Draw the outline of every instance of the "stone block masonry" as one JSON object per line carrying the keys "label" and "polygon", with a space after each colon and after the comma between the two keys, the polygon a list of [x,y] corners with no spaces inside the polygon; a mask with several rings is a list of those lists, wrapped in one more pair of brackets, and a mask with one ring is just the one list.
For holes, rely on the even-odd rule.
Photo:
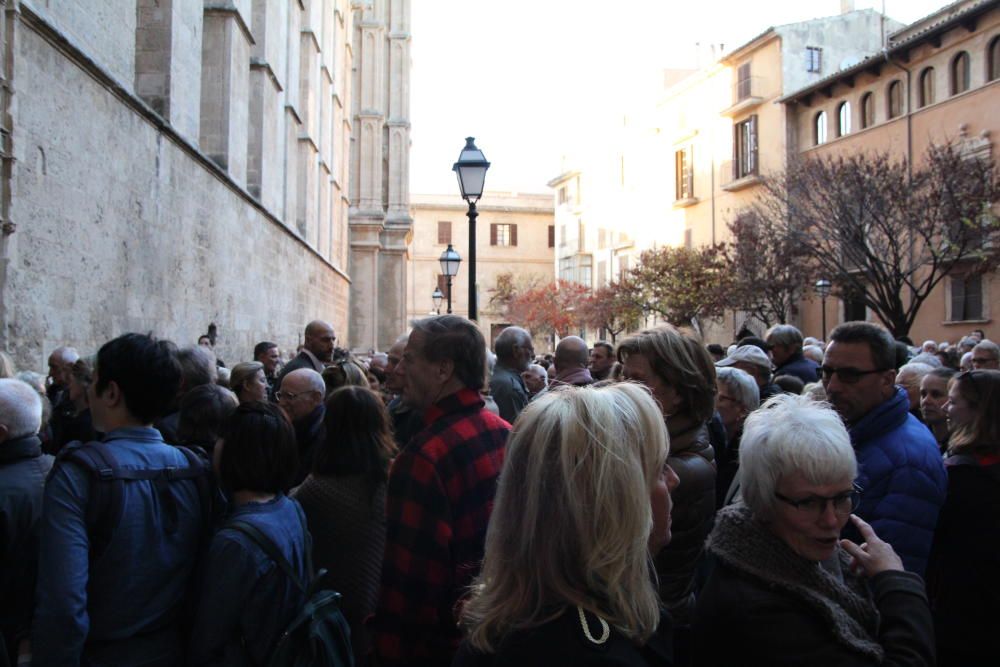
{"label": "stone block masonry", "polygon": [[[349,279],[199,151],[132,97],[127,85],[117,89],[44,33],[23,22],[18,31],[14,54],[15,108],[11,219],[18,225],[6,245],[7,273],[0,281],[2,341],[21,367],[43,370],[46,356],[58,345],[71,344],[87,355],[110,338],[127,331],[151,331],[182,344],[194,343],[211,321],[219,327],[219,355],[231,363],[249,358],[255,342],[270,338],[287,350],[300,342],[304,323],[315,316],[330,320],[344,337],[348,315]],[[114,45],[109,45],[108,72],[116,81],[133,82],[133,60],[118,62]]]}

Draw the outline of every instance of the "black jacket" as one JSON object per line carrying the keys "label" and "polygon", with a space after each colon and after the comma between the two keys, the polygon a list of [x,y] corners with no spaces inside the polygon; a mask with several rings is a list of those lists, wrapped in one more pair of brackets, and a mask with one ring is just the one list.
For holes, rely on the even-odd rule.
{"label": "black jacket", "polygon": [[[554,620],[537,628],[513,633],[505,638],[494,654],[479,654],[464,641],[452,663],[452,667],[537,667],[568,666],[578,667],[605,666],[668,667],[673,665],[673,656],[670,619],[665,613],[661,617],[660,626],[645,645],[637,646],[612,627],[608,640],[601,645],[590,640],[584,633],[577,609],[571,607]],[[601,638],[602,626],[596,616],[587,612],[585,616],[591,637]]]}
{"label": "black jacket", "polygon": [[315,408],[312,412],[293,423],[297,443],[299,462],[299,467],[293,485],[295,487],[302,483],[311,471],[316,453],[320,448],[325,446],[326,430],[324,422],[325,412],[325,406],[321,404]]}
{"label": "black jacket", "polygon": [[951,665],[1000,665],[1000,635],[997,631],[997,621],[1000,617],[1000,463],[980,465],[970,456],[953,456],[946,460],[948,479],[948,493],[937,523],[927,573],[927,586],[933,612],[938,646],[938,664],[943,667]]}
{"label": "black jacket", "polygon": [[27,635],[33,613],[35,586],[38,562],[40,521],[45,480],[54,460],[52,456],[42,453],[40,439],[33,435],[0,443],[0,631],[9,651],[15,652],[18,640]]}
{"label": "black jacket", "polygon": [[819,365],[812,360],[804,357],[803,353],[799,351],[787,359],[784,364],[775,370],[774,376],[789,375],[799,378],[806,384],[818,381],[820,377]]}

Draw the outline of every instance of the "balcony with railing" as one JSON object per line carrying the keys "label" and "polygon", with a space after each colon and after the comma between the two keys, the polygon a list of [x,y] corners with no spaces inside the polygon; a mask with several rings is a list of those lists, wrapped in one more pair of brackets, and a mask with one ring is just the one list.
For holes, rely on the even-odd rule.
{"label": "balcony with railing", "polygon": [[760,105],[766,97],[767,80],[763,77],[751,76],[737,80],[732,86],[732,104],[721,112],[722,116],[732,117]]}

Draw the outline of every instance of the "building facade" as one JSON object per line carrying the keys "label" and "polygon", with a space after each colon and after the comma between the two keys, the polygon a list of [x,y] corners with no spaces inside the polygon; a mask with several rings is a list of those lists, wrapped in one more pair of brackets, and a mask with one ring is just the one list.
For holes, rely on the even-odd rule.
{"label": "building facade", "polygon": [[[371,15],[386,15],[387,2],[336,0],[118,0],[92,3],[2,0],[0,122],[3,128],[3,168],[0,174],[0,343],[25,368],[44,368],[44,359],[55,346],[69,344],[88,354],[108,339],[127,331],[150,331],[186,345],[216,324],[219,355],[228,360],[248,359],[254,343],[267,338],[294,350],[306,322],[317,317],[331,321],[342,339],[347,335],[351,299],[372,298],[352,291],[349,231],[353,154],[358,151],[352,98],[365,88],[363,77],[383,88],[408,75],[408,59],[387,73],[380,53],[357,48],[358,24]],[[394,37],[408,40],[404,22]],[[407,0],[390,3],[406,14]]]}
{"label": "building facade", "polygon": [[[808,159],[879,151],[918,166],[931,144],[957,141],[964,152],[996,156],[995,148],[1000,122],[1000,1],[960,1],[890,35],[888,49],[786,97],[783,101],[789,115],[791,149]],[[975,328],[983,329],[991,340],[1000,336],[995,320],[1000,314],[1000,278],[994,273],[973,276],[959,270],[946,277],[924,301],[911,330],[913,338],[956,341]],[[875,318],[862,304],[830,297],[825,303],[828,329],[843,321]],[[801,326],[806,334],[822,337],[822,302],[815,297],[801,305]]]}
{"label": "building facade", "polygon": [[[496,335],[509,323],[490,305],[491,289],[496,286],[498,274],[510,271],[522,285],[534,281],[544,284],[551,281],[555,235],[552,201],[550,195],[493,192],[487,191],[477,204],[477,265],[476,286],[479,327],[491,348]],[[442,274],[439,259],[450,243],[463,260],[451,285],[451,304],[453,314],[468,316],[468,277],[469,225],[466,213],[469,206],[457,195],[431,195],[413,194],[412,199],[413,237],[408,265],[407,322],[437,312],[432,297],[436,287],[445,295],[439,310],[443,315],[447,310],[447,278]],[[396,337],[408,329],[405,324],[395,332]]]}
{"label": "building facade", "polygon": [[369,0],[355,3],[354,42],[358,56],[352,101],[354,149],[351,154],[350,261],[352,285],[350,344],[356,350],[387,349],[405,325],[407,282],[406,257],[413,226],[409,210],[409,160],[410,138],[409,104],[410,38],[410,0]]}

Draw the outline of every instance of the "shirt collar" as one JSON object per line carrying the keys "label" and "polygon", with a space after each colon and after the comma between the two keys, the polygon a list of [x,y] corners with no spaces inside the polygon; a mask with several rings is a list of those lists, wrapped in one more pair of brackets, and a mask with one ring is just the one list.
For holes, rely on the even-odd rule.
{"label": "shirt collar", "polygon": [[426,410],[424,417],[424,425],[429,425],[444,416],[455,412],[477,410],[482,409],[486,404],[476,389],[464,388],[441,399]]}
{"label": "shirt collar", "polygon": [[322,362],[310,351],[307,348],[303,347],[301,351],[308,356],[315,370],[321,374],[324,369],[326,365]]}
{"label": "shirt collar", "polygon": [[156,442],[164,442],[161,434],[157,429],[150,427],[123,427],[106,433],[102,439],[102,442],[107,442],[113,440],[130,440]]}
{"label": "shirt collar", "polygon": [[41,442],[37,435],[33,434],[8,440],[0,444],[0,461],[11,461],[19,459],[34,458],[41,455]]}

